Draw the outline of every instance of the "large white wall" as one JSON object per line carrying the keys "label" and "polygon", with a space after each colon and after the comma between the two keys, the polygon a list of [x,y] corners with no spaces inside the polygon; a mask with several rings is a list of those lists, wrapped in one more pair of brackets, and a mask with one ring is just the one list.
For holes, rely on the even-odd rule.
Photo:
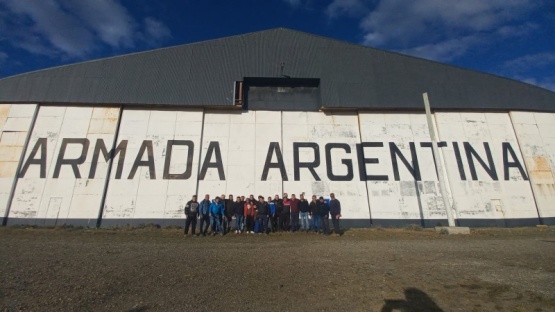
{"label": "large white wall", "polygon": [[15,105],[9,104],[0,104],[0,128],[1,132],[0,143],[0,218],[4,218],[8,203],[10,192],[16,176],[17,169],[31,125],[36,108],[36,104],[19,104]]}
{"label": "large white wall", "polygon": [[534,194],[539,215],[543,219],[555,217],[555,142],[555,114],[549,113],[517,112],[512,112],[510,114],[515,132],[525,161]]}
{"label": "large white wall", "polygon": [[[503,143],[508,143],[517,159],[513,159],[512,154],[507,150],[507,163],[518,162],[524,166],[523,160],[510,118],[508,113],[435,113],[439,135],[439,139],[447,142],[447,146],[442,149],[445,160],[451,188],[459,220],[500,220],[500,225],[504,225],[512,219],[530,219],[537,220],[537,213],[530,184],[517,168],[512,167],[508,169],[509,178],[505,180],[504,166]],[[467,156],[468,146],[471,146],[491,171],[491,176],[473,155],[471,158],[475,169],[476,175],[474,179],[470,170],[471,166]],[[488,159],[484,142],[488,144],[494,166],[493,169]],[[461,156],[458,161],[453,142],[457,142]],[[492,221],[485,224],[493,225]],[[464,142],[470,144],[465,147]],[[465,178],[460,177],[463,173]]]}
{"label": "large white wall", "polygon": [[[111,146],[113,142],[120,108],[106,107],[85,107],[41,106],[32,132],[30,141],[26,152],[25,163],[29,158],[42,160],[41,149],[46,148],[45,170],[46,176],[41,178],[41,164],[30,164],[23,177],[19,178],[11,206],[8,222],[22,220],[26,223],[41,225],[58,225],[67,223],[94,226],[97,222],[104,187],[104,183],[108,167],[105,162],[99,161],[95,179],[88,179],[92,155],[88,152],[93,149],[97,139],[102,139],[107,146]],[[55,171],[63,140],[72,138],[87,139],[90,143],[88,147],[83,144],[67,144],[63,159],[78,159],[83,153],[87,156],[83,163],[78,165],[79,179],[70,165],[63,165],[59,167],[58,177],[55,177]],[[32,156],[35,145],[38,149],[36,153]]]}
{"label": "large white wall", "polygon": [[[124,109],[118,137],[118,144],[124,140],[128,141],[124,163],[121,177],[117,178],[117,164],[119,157],[115,156],[103,213],[103,225],[126,223],[135,224],[149,222],[155,222],[183,218],[183,204],[196,193],[199,152],[203,114],[202,110],[185,111],[175,110],[162,110]],[[168,144],[170,140],[192,141],[194,145],[190,177],[169,179],[163,176]],[[169,170],[169,174],[180,174],[186,171],[189,152],[189,145],[173,145]],[[147,165],[149,158],[149,146],[153,147],[150,156],[153,161],[155,176],[150,175],[151,168]],[[133,164],[139,161],[135,174],[131,176]],[[144,145],[143,151],[139,153]]]}
{"label": "large white wall", "polygon": [[[374,162],[366,165],[366,174],[372,176],[367,182],[372,218],[375,222],[385,222],[389,219],[394,225],[396,220],[405,220],[420,224],[420,220],[427,220],[433,225],[439,222],[444,224],[447,218],[439,184],[434,164],[429,132],[425,114],[392,113],[388,114],[376,113],[360,113],[360,126],[363,142],[378,143],[364,147],[364,157]],[[418,182],[397,152],[400,152],[414,171],[414,162],[418,163],[420,178]],[[398,180],[397,180],[393,163],[394,158],[397,163]],[[413,153],[417,158],[413,160]]]}
{"label": "large white wall", "polygon": [[[414,223],[429,226],[446,222],[446,214],[438,183],[425,115],[416,113],[340,112],[297,112],[182,109],[138,108],[97,107],[2,105],[0,109],[1,136],[0,141],[0,216],[9,209],[8,224],[25,223],[45,225],[76,224],[94,226],[100,213],[103,226],[146,223],[177,224],[182,223],[184,205],[194,194],[216,196],[223,194],[272,196],[283,193],[328,196],[333,191],[342,204],[344,219],[360,226],[371,224],[396,225]],[[555,113],[469,113],[444,112],[433,115],[439,140],[447,143],[440,150],[450,203],[460,224],[477,225],[501,225],[536,224],[539,215],[549,223],[555,216],[555,183],[553,178],[555,162]],[[19,177],[11,206],[8,199],[17,166],[36,108],[38,113],[22,165],[32,160],[23,177]],[[107,151],[125,146],[125,158],[120,162],[123,150],[107,161],[96,144],[100,138]],[[77,166],[81,177],[77,177],[71,164],[59,166],[59,177],[55,177],[57,158],[76,161],[80,156],[85,157]],[[314,162],[317,157],[320,161],[313,169],[318,178],[301,164]],[[301,166],[296,177],[294,156],[297,149]],[[417,180],[412,173],[416,161],[421,175]],[[484,143],[490,148],[494,169],[489,162]],[[168,155],[168,142],[174,142],[170,159]],[[45,176],[41,178],[41,164],[44,160]],[[46,158],[42,160],[41,147],[46,149]],[[329,160],[326,154],[326,146],[331,147]],[[67,144],[65,152],[61,156],[64,139]],[[90,177],[91,167],[95,169],[95,177]],[[467,152],[469,148],[473,149],[468,161]],[[473,162],[476,178],[470,171]],[[357,149],[362,145],[362,158]],[[270,165],[265,176],[263,168]]]}

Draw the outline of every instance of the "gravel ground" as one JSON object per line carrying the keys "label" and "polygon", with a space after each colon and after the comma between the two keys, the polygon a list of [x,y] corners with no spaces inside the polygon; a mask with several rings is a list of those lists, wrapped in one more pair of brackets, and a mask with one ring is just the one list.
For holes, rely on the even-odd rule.
{"label": "gravel ground", "polygon": [[339,311],[555,311],[555,228],[473,229],[470,236],[449,236],[418,228],[392,229],[364,229],[348,230],[340,237],[301,233],[278,233],[267,236],[254,234],[207,237],[183,237],[182,230],[148,228],[136,229],[69,229],[0,228],[0,311],[32,311],[55,310],[86,311]]}

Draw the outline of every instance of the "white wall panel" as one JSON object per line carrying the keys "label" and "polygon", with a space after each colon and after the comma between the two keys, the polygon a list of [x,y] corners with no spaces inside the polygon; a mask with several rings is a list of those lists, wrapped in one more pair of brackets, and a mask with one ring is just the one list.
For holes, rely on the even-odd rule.
{"label": "white wall panel", "polygon": [[[378,163],[366,164],[367,175],[386,176],[388,181],[381,181],[377,178],[371,178],[367,183],[372,219],[398,220],[447,219],[435,168],[431,147],[421,147],[422,142],[431,142],[425,114],[401,114],[359,113],[362,142],[376,142],[384,146],[368,147],[364,148],[364,157],[376,159]],[[395,177],[391,144],[394,144],[412,167],[414,162],[411,153],[411,144],[416,154],[421,180],[417,180],[410,172],[399,156],[395,156],[398,166],[398,181]]]}
{"label": "white wall panel", "polygon": [[0,143],[0,218],[3,218],[6,213],[9,197],[17,170],[18,165],[32,121],[36,108],[36,104],[0,104],[0,128],[1,132]]}
{"label": "white wall panel", "polygon": [[551,218],[555,217],[555,128],[555,114],[551,113],[515,112],[511,112],[510,114],[515,132],[519,142],[533,190],[540,218]]}
{"label": "white wall panel", "polygon": [[[116,168],[119,160],[116,156],[112,169],[104,210],[103,219],[132,219],[143,220],[178,219],[183,218],[184,204],[196,193],[198,165],[203,114],[201,110],[182,111],[174,110],[152,110],[124,109],[118,139],[118,144],[124,140],[128,141],[121,179],[116,177]],[[168,143],[171,140],[193,141],[193,153],[191,167],[191,176],[187,178],[164,178],[164,172]],[[186,171],[188,164],[189,147],[185,145],[173,145],[169,168],[169,174],[181,174]],[[130,175],[133,165],[137,161],[145,162],[149,159],[147,148],[141,157],[137,157],[144,141],[150,141],[152,145],[152,157],[154,161],[154,171],[155,176],[151,176],[149,167],[145,165],[138,166],[134,177],[130,179]]]}
{"label": "white wall panel", "polygon": [[[104,181],[107,171],[107,165],[102,157],[99,159],[95,179],[89,179],[89,172],[92,161],[92,155],[97,139],[102,139],[108,150],[112,147],[119,109],[112,107],[77,107],[41,106],[37,118],[31,137],[24,162],[29,158],[32,150],[39,139],[46,139],[46,177],[40,178],[40,165],[30,165],[24,177],[19,179],[10,213],[10,218],[22,218],[40,225],[59,225],[67,222],[91,225],[95,225],[99,212],[104,186]],[[63,140],[73,138],[86,139],[90,142],[86,150],[84,144],[67,144],[63,159],[78,159],[83,152],[86,160],[77,166],[81,178],[77,177],[73,170],[71,165],[61,165],[58,177],[54,176],[57,159],[60,153]],[[91,124],[100,124],[103,126],[90,128]],[[41,159],[40,152],[33,158]]]}
{"label": "white wall panel", "polygon": [[[537,214],[529,181],[514,167],[508,167],[508,177],[505,177],[504,168],[507,163],[517,162],[524,166],[523,160],[515,134],[508,114],[502,113],[435,113],[440,141],[447,141],[448,145],[442,149],[445,160],[450,183],[459,219],[499,219],[536,218]],[[477,178],[472,177],[470,164],[467,155],[468,146],[472,147],[490,170],[493,178],[474,156],[472,158]],[[512,158],[507,148],[507,157],[505,162],[503,155],[503,146],[504,142],[514,152],[517,159]],[[484,142],[488,144],[495,169],[490,167]],[[457,142],[461,156],[457,158],[453,142]]]}
{"label": "white wall panel", "polygon": [[[289,194],[296,194],[297,198],[304,192],[307,199],[314,195],[327,197],[333,192],[342,204],[342,216],[347,219],[369,219],[369,213],[366,186],[364,182],[359,180],[356,144],[360,142],[360,138],[358,126],[358,116],[354,113],[293,112],[282,112],[283,155],[289,181],[284,182],[283,191]],[[307,168],[299,168],[299,179],[295,180],[294,147],[294,142],[301,143],[314,143],[318,145],[320,161],[320,165],[313,169],[321,180],[319,182]],[[327,167],[331,168],[333,174],[337,176],[345,176],[348,171],[347,166],[342,163],[343,159],[352,161],[353,178],[346,181],[334,181],[329,177]],[[301,147],[299,150],[299,162],[311,162],[315,160],[315,153],[313,149]],[[336,143],[347,144],[350,149],[350,153],[340,148],[330,149],[331,157],[329,163],[326,159],[326,147],[327,143]]]}

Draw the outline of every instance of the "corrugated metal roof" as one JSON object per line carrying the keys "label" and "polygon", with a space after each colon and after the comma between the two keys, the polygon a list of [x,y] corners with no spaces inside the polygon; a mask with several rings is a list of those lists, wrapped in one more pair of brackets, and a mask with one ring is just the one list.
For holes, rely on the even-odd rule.
{"label": "corrugated metal roof", "polygon": [[109,58],[53,68],[0,79],[0,103],[78,103],[201,106],[233,106],[234,81],[241,81],[245,77],[281,77],[281,63],[285,63],[282,74],[295,78],[320,78],[320,105],[327,108],[389,109],[422,109],[422,92],[429,92],[433,108],[437,109],[524,110],[555,111],[555,93],[545,89],[509,79],[408,56],[287,29],[279,28],[264,31]]}

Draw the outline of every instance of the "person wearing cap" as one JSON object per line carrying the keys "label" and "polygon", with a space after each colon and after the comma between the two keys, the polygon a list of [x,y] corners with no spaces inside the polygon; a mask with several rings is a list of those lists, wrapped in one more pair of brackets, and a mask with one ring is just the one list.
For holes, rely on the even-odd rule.
{"label": "person wearing cap", "polygon": [[341,205],[338,199],[336,199],[334,193],[330,193],[330,204],[329,202],[330,209],[330,213],[332,218],[332,222],[334,227],[334,231],[336,236],[340,236],[341,235],[340,231],[339,220],[341,217]]}
{"label": "person wearing cap", "polygon": [[323,230],[323,234],[328,235],[330,234],[329,220],[330,206],[325,202],[324,197],[320,196],[319,198],[320,206],[320,213],[321,223]]}
{"label": "person wearing cap", "polygon": [[190,225],[192,228],[192,235],[195,236],[196,222],[197,224],[197,218],[199,214],[199,204],[197,200],[197,196],[193,195],[191,200],[187,202],[184,211],[186,218],[184,233],[185,236],[188,236]]}

